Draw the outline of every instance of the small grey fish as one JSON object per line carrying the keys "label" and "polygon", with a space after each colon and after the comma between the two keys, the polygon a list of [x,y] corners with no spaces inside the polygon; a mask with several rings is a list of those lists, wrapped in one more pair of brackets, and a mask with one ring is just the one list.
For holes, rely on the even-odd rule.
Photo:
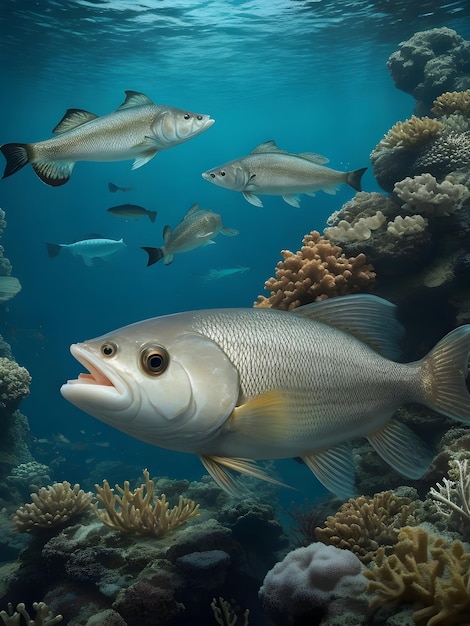
{"label": "small grey fish", "polygon": [[138,205],[130,204],[123,204],[107,209],[107,212],[117,217],[125,219],[138,219],[144,216],[148,216],[151,222],[155,222],[157,214],[157,212],[148,210]]}
{"label": "small grey fish", "polygon": [[137,169],[153,158],[159,151],[179,144],[201,133],[211,126],[215,121],[207,115],[198,114],[163,105],[156,105],[144,94],[133,91],[126,91],[125,102],[115,111],[101,117],[81,109],[68,109],[62,119],[53,131],[58,137],[35,143],[8,143],[0,146],[0,150],[7,160],[3,178],[10,176],[22,168],[29,162],[40,179],[48,185],[57,186],[65,184],[70,178],[74,165],[78,161],[110,162],[134,159],[132,169]]}
{"label": "small grey fish", "polygon": [[108,190],[112,193],[114,193],[119,191],[124,192],[128,192],[132,190],[132,187],[121,187],[111,182],[108,182]]}
{"label": "small grey fish", "polygon": [[103,238],[88,238],[69,244],[62,244],[46,243],[46,245],[49,257],[56,257],[62,249],[66,249],[76,256],[81,256],[87,266],[92,266],[94,258],[102,258],[110,255],[120,250],[126,246],[122,238],[119,240],[115,240]]}
{"label": "small grey fish", "polygon": [[321,190],[333,195],[340,184],[347,184],[357,191],[361,191],[361,178],[367,168],[346,172],[338,171],[324,166],[328,161],[327,157],[314,153],[292,154],[277,147],[274,141],[269,141],[256,147],[250,154],[204,172],[201,176],[207,181],[224,188],[241,192],[247,201],[262,208],[263,204],[257,194],[281,195],[285,202],[295,207],[300,207],[299,194],[315,195],[316,191]]}
{"label": "small grey fish", "polygon": [[230,236],[238,235],[239,231],[234,229],[224,227],[220,215],[214,212],[200,209],[199,204],[193,204],[184,217],[173,230],[167,224],[163,231],[164,244],[161,248],[153,247],[141,247],[147,252],[149,257],[147,265],[148,267],[163,258],[165,266],[173,262],[175,253],[179,253],[186,252],[205,245],[216,243],[212,240],[220,232],[225,235]]}
{"label": "small grey fish", "polygon": [[406,477],[419,480],[430,467],[433,456],[428,446],[393,414],[405,403],[419,403],[464,424],[470,424],[470,396],[466,384],[470,346],[470,324],[452,330],[422,359],[408,363],[399,362],[398,342],[404,331],[396,317],[394,305],[376,296],[360,294],[334,298],[288,311],[258,308],[195,310],[144,320],[70,347],[73,355],[89,372],[63,385],[60,393],[73,404],[98,419],[138,439],[168,449],[197,454],[218,485],[232,493],[238,489],[230,470],[277,482],[255,464],[254,460],[300,457],[321,482],[334,493],[345,498],[354,496],[355,466],[350,441],[364,436],[378,454],[392,467]]}

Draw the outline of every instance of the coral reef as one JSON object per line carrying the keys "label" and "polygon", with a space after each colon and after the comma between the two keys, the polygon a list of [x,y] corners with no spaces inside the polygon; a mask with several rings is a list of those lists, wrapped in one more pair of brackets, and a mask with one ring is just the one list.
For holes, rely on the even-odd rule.
{"label": "coral reef", "polygon": [[342,253],[341,247],[333,244],[315,230],[303,237],[301,249],[295,253],[285,250],[281,251],[283,260],[278,262],[275,277],[270,278],[265,284],[265,289],[271,292],[270,297],[259,296],[254,306],[261,307],[270,307],[285,310],[291,310],[301,305],[335,296],[353,293],[366,292],[372,290],[375,284],[375,273],[372,266],[366,262],[366,258],[364,254],[348,258]]}
{"label": "coral reef", "polygon": [[376,147],[374,151],[380,151],[385,149],[400,148],[411,151],[418,151],[426,143],[443,129],[443,124],[439,121],[426,116],[420,117],[414,116],[404,121],[397,122],[385,135]]}
{"label": "coral reef", "polygon": [[395,237],[412,236],[424,231],[428,225],[428,220],[421,215],[417,214],[416,215],[403,217],[399,215],[395,217],[393,221],[388,222],[387,227],[387,232]]}
{"label": "coral reef", "polygon": [[306,547],[298,548],[289,553],[283,560],[275,565],[266,575],[259,591],[259,595],[265,609],[277,623],[291,623],[292,617],[315,615],[319,609],[329,610],[336,599],[356,597],[364,590],[366,583],[363,573],[364,567],[356,556],[351,552],[319,543],[313,543]]}
{"label": "coral reef", "polygon": [[4,610],[0,611],[0,618],[5,626],[19,626],[21,622],[21,618],[24,618],[27,626],[52,626],[62,621],[63,617],[61,614],[54,617],[49,615],[49,607],[43,602],[33,602],[33,608],[35,612],[35,618],[33,620],[25,607],[25,603],[18,603],[15,612],[12,605],[8,605],[8,611]]}
{"label": "coral reef", "polygon": [[447,180],[440,183],[429,172],[418,176],[408,177],[394,185],[394,193],[404,202],[402,208],[413,213],[423,213],[427,215],[437,216],[448,215],[461,209],[464,204],[470,197],[470,191],[466,186],[458,183],[453,183]]}
{"label": "coral reef", "polygon": [[21,463],[11,469],[11,475],[7,476],[7,481],[16,487],[20,493],[27,495],[33,490],[36,490],[40,487],[48,485],[51,481],[50,474],[51,472],[49,467],[36,461],[32,461],[25,463]]}
{"label": "coral reef", "polygon": [[85,493],[77,483],[72,489],[70,482],[65,481],[46,487],[41,487],[38,492],[31,494],[32,502],[19,507],[12,519],[14,526],[18,532],[40,533],[65,524],[88,508],[93,496],[91,492]]}
{"label": "coral reef", "polygon": [[[211,606],[216,623],[222,626],[235,626],[238,620],[238,617],[235,612],[230,603],[220,596],[217,601],[214,597]],[[248,626],[249,622],[249,609],[246,609],[243,615],[244,623],[243,621],[243,626]]]}
{"label": "coral reef", "polygon": [[0,357],[0,409],[12,413],[18,406],[23,398],[29,396],[29,388],[31,381],[31,377],[26,368],[19,366],[15,361],[4,357]]}
{"label": "coral reef", "polygon": [[365,565],[374,559],[379,548],[388,554],[398,539],[398,533],[401,527],[412,522],[415,504],[410,498],[397,496],[391,491],[384,491],[374,495],[372,498],[365,496],[350,499],[340,507],[336,514],[327,518],[323,528],[317,527],[315,531],[316,538],[323,543],[353,552]]}
{"label": "coral reef", "polygon": [[444,92],[466,90],[470,85],[470,43],[466,41],[451,28],[441,27],[415,33],[410,39],[399,44],[399,49],[390,55],[387,65],[397,88],[412,95],[416,101],[416,114],[421,115],[428,114],[435,99]]}
{"label": "coral reef", "polygon": [[448,477],[443,477],[442,483],[437,483],[436,488],[431,486],[430,495],[434,500],[440,514],[447,522],[449,527],[465,533],[467,527],[470,520],[470,466],[467,458],[462,460],[454,459],[449,461],[450,468],[448,473]]}
{"label": "coral reef", "polygon": [[337,225],[325,228],[323,233],[325,237],[333,239],[337,241],[361,241],[369,239],[373,231],[378,229],[385,223],[386,219],[383,213],[379,210],[374,215],[367,217],[360,217],[352,224],[346,220],[340,220]]}
{"label": "coral reef", "polygon": [[424,608],[416,608],[413,613],[414,622],[422,626],[445,626],[466,623],[470,614],[470,553],[465,553],[463,544],[458,540],[449,544],[443,539],[431,534],[419,527],[403,527],[400,532],[392,555],[386,556],[383,548],[378,551],[374,562],[375,566],[363,573],[369,581],[367,592],[372,595],[370,603],[372,608],[383,605],[408,603],[420,605]]}
{"label": "coral reef", "polygon": [[470,117],[470,89],[466,89],[465,91],[444,92],[435,99],[431,110],[435,115],[439,117],[456,113],[460,113],[465,117]]}
{"label": "coral reef", "polygon": [[412,165],[409,166],[407,175],[416,175],[424,173],[428,173],[433,175],[441,182],[445,177],[455,172],[462,170],[467,173],[470,168],[470,158],[469,154],[470,146],[470,134],[469,130],[462,132],[449,129],[441,133],[428,143],[423,150],[419,152]]}
{"label": "coral reef", "polygon": [[190,519],[199,515],[199,505],[190,499],[179,496],[178,504],[169,511],[169,504],[164,493],[160,498],[154,496],[155,485],[154,481],[150,479],[148,470],[144,470],[145,483],[131,492],[128,480],[124,482],[124,489],[116,484],[116,489],[120,495],[115,494],[105,479],[102,487],[95,485],[98,493],[97,498],[105,508],[103,510],[95,503],[93,508],[97,516],[106,526],[121,532],[159,537],[183,524]]}

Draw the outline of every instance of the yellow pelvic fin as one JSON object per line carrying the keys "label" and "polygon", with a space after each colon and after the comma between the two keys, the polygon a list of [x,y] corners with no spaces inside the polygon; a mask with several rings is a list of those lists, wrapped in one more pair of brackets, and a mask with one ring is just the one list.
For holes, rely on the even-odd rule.
{"label": "yellow pelvic fin", "polygon": [[291,413],[292,409],[291,394],[281,390],[271,390],[254,397],[234,409],[228,421],[227,425],[230,431],[243,433],[251,437],[263,440],[270,439],[278,439],[286,437],[292,429]]}
{"label": "yellow pelvic fin", "polygon": [[225,491],[231,495],[236,496],[240,496],[243,490],[237,479],[230,474],[228,470],[241,473],[281,486],[288,486],[283,483],[270,476],[269,474],[256,465],[254,461],[250,459],[200,455],[201,461],[206,469],[218,485]]}

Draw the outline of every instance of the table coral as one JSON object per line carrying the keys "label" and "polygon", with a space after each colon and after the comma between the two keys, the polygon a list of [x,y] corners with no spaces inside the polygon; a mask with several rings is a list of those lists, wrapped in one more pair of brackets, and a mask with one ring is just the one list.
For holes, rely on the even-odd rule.
{"label": "table coral", "polygon": [[352,551],[365,565],[374,559],[379,549],[383,549],[387,553],[391,551],[393,545],[397,542],[399,529],[411,520],[415,506],[409,498],[396,496],[392,491],[384,491],[374,495],[372,498],[365,496],[350,499],[342,505],[335,515],[327,517],[323,528],[318,527],[314,530],[316,538],[323,543]]}
{"label": "table coral", "polygon": [[341,247],[333,244],[316,231],[312,231],[303,238],[301,249],[295,253],[285,250],[281,251],[283,260],[278,262],[275,277],[271,277],[265,284],[265,289],[271,292],[270,297],[259,296],[253,306],[290,310],[302,305],[340,295],[370,291],[375,285],[375,273],[372,266],[366,262],[366,258],[364,254],[348,258],[342,253]]}
{"label": "table coral", "polygon": [[41,487],[37,492],[31,494],[32,502],[19,507],[12,519],[15,528],[19,532],[39,533],[47,529],[59,527],[87,509],[90,504],[93,494],[84,492],[77,483],[72,488],[68,480],[45,487]]}
{"label": "table coral", "polygon": [[199,515],[199,505],[190,499],[179,496],[178,504],[169,511],[169,504],[164,493],[160,498],[154,496],[154,481],[149,478],[149,472],[144,470],[145,483],[132,492],[128,481],[124,481],[124,489],[117,485],[118,496],[110,487],[108,481],[103,480],[103,487],[95,485],[98,493],[97,498],[105,508],[103,509],[94,503],[93,508],[98,518],[107,526],[120,532],[159,537],[176,528],[190,519]]}
{"label": "table coral", "polygon": [[420,604],[423,608],[414,609],[413,620],[420,626],[449,626],[467,623],[470,612],[470,553],[465,553],[463,544],[458,540],[448,544],[444,539],[431,534],[419,527],[404,527],[400,531],[393,555],[386,556],[384,550],[380,549],[375,558],[375,567],[365,571],[365,575],[370,581],[367,590],[372,596],[370,603],[371,608],[387,604]]}

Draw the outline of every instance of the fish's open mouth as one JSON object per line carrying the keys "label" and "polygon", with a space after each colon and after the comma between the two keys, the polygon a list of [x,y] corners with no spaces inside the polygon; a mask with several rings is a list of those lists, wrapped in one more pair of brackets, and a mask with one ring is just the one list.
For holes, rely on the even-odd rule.
{"label": "fish's open mouth", "polygon": [[84,373],[80,373],[77,379],[67,381],[68,384],[83,384],[103,386],[116,388],[116,383],[111,380],[110,375],[105,372],[103,367],[97,367],[87,355],[84,348],[76,344],[72,344],[70,350],[72,354],[89,372]]}

